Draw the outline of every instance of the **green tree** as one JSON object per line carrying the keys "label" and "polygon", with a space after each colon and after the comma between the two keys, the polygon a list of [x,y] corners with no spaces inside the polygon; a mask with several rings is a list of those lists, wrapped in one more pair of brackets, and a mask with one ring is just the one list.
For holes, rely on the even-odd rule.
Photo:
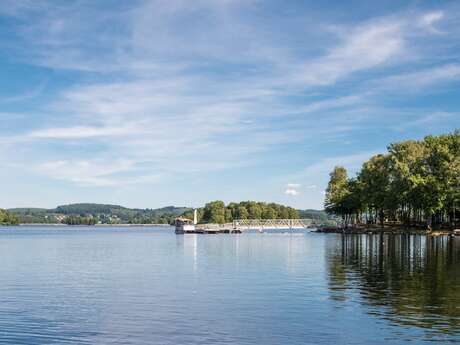
{"label": "green tree", "polygon": [[[375,155],[368,161],[364,163],[361,171],[358,176],[361,187],[363,202],[367,207],[368,212],[373,220],[377,217],[383,227],[385,216],[385,211],[391,209],[393,204],[392,199],[393,194],[389,193],[390,189],[389,159],[389,155]],[[353,193],[359,193],[356,189]]]}
{"label": "green tree", "polygon": [[261,219],[262,217],[262,209],[260,205],[258,203],[251,201],[247,207],[249,214],[250,219]]}
{"label": "green tree", "polygon": [[248,210],[243,206],[241,205],[237,207],[236,217],[233,218],[235,219],[247,219],[249,218],[249,214]]}
{"label": "green tree", "polygon": [[19,220],[17,216],[6,211],[7,210],[0,209],[0,225],[17,225],[19,224]]}
{"label": "green tree", "polygon": [[214,202],[207,203],[204,208],[203,221],[210,223],[218,223],[220,224],[225,223],[226,218],[225,205],[223,201],[212,201]]}
{"label": "green tree", "polygon": [[349,191],[348,176],[347,171],[344,167],[336,166],[330,174],[330,179],[326,190],[325,203],[325,210],[329,213],[338,215],[342,217],[343,221],[346,221],[347,209],[345,203],[345,199],[351,191]]}

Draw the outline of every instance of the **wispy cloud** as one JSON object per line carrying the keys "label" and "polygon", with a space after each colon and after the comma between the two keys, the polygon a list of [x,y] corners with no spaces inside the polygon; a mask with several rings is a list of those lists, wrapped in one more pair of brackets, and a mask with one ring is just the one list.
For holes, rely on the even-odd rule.
{"label": "wispy cloud", "polygon": [[405,92],[403,93],[419,91],[424,88],[437,84],[460,80],[460,65],[456,64],[447,64],[426,69],[418,70],[414,72],[404,73],[397,75],[387,77],[374,82],[376,88],[388,90],[396,92]]}
{"label": "wispy cloud", "polygon": [[422,15],[419,20],[419,25],[424,28],[432,32],[436,33],[440,33],[440,29],[439,31],[435,26],[435,24],[444,18],[444,12],[442,11],[435,11],[433,12],[429,12],[425,14]]}
{"label": "wispy cloud", "polygon": [[[343,164],[352,170],[383,144],[376,139],[361,136],[356,133],[379,133],[379,140],[386,140],[385,131],[395,130],[387,119],[403,119],[400,107],[392,112],[391,103],[394,94],[427,93],[430,86],[453,85],[460,79],[460,70],[449,33],[449,11],[443,8],[436,10],[402,11],[384,16],[365,16],[361,19],[323,16],[304,21],[303,17],[274,15],[257,1],[227,0],[113,2],[110,7],[94,1],[62,2],[19,0],[6,2],[0,9],[0,16],[14,16],[10,53],[13,60],[40,67],[53,78],[64,76],[58,83],[8,97],[0,96],[0,103],[13,107],[47,91],[39,106],[19,112],[31,120],[11,130],[4,120],[1,142],[10,145],[4,156],[16,149],[26,150],[31,171],[80,186],[113,186],[118,184],[153,183],[166,178],[253,166],[265,167],[274,160],[297,155],[313,163],[298,174],[298,164],[293,164],[285,174],[300,182],[283,185],[285,194],[291,196],[315,194],[334,165]],[[413,123],[429,123],[429,114],[450,114],[456,112],[440,107],[413,117]],[[430,41],[430,51],[420,48],[427,37],[442,43]],[[11,154],[6,160],[22,162]],[[444,52],[452,53],[453,58],[445,58]],[[273,193],[282,196],[278,186]]]}
{"label": "wispy cloud", "polygon": [[139,183],[154,183],[158,182],[159,176],[150,174],[140,171],[135,176],[131,175],[123,175],[123,173],[140,170],[136,166],[135,162],[124,160],[114,161],[98,162],[100,161],[78,160],[76,161],[64,160],[62,161],[52,161],[43,163],[35,167],[38,172],[59,180],[75,183],[81,186],[90,187],[103,187],[120,186]]}
{"label": "wispy cloud", "polygon": [[37,85],[29,90],[26,91],[19,94],[10,95],[8,96],[0,97],[0,104],[5,104],[19,102],[24,101],[38,97],[44,89],[46,85],[46,82],[42,82]]}
{"label": "wispy cloud", "polygon": [[355,72],[370,69],[386,63],[404,54],[405,46],[402,24],[397,21],[380,21],[355,28],[344,34],[345,38],[341,44],[333,49],[325,56],[306,64],[301,77],[304,82],[309,85],[329,85]]}
{"label": "wispy cloud", "polygon": [[348,155],[337,156],[325,158],[315,163],[310,165],[303,170],[302,175],[308,178],[315,178],[318,176],[322,176],[323,181],[327,180],[328,174],[332,171],[335,166],[343,166],[349,170],[350,176],[353,176],[353,173],[360,169],[363,163],[367,160],[372,156],[380,152],[374,151],[368,151],[359,153]]}
{"label": "wispy cloud", "polygon": [[103,127],[99,128],[93,127],[85,127],[75,126],[77,127],[61,128],[51,128],[40,130],[32,131],[29,135],[30,138],[51,139],[80,139],[89,138],[93,137],[98,138],[110,136],[120,136],[125,135],[130,132],[130,128],[110,127]]}

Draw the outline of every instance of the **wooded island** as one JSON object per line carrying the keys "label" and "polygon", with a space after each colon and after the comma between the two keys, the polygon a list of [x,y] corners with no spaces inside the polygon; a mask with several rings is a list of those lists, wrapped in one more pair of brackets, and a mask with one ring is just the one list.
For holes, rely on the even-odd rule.
{"label": "wooded island", "polygon": [[337,215],[342,217],[344,227],[354,227],[365,224],[394,225],[400,225],[405,227],[438,228],[453,228],[457,226],[460,213],[460,130],[450,134],[435,136],[428,136],[419,141],[411,140],[389,144],[387,153],[374,156],[364,163],[356,177],[349,178],[345,167],[337,166],[330,174],[330,180],[326,191],[325,208],[328,213]]}

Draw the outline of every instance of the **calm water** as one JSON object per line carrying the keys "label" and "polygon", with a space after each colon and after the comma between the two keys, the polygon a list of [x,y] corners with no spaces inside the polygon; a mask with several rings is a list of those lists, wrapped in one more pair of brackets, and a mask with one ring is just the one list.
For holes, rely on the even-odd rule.
{"label": "calm water", "polygon": [[22,228],[0,228],[0,344],[272,344],[419,344],[460,343],[460,239],[437,238],[429,239],[419,236],[382,237],[378,235],[346,236],[331,234],[265,234],[177,236],[169,230],[146,229]]}

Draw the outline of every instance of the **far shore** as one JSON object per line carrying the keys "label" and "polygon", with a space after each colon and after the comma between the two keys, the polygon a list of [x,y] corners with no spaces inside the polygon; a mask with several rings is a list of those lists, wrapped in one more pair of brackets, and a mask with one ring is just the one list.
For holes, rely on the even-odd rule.
{"label": "far shore", "polygon": [[40,227],[44,226],[69,227],[171,227],[171,225],[167,224],[106,224],[84,225],[72,225],[57,223],[22,223],[18,225],[21,226],[29,226]]}

